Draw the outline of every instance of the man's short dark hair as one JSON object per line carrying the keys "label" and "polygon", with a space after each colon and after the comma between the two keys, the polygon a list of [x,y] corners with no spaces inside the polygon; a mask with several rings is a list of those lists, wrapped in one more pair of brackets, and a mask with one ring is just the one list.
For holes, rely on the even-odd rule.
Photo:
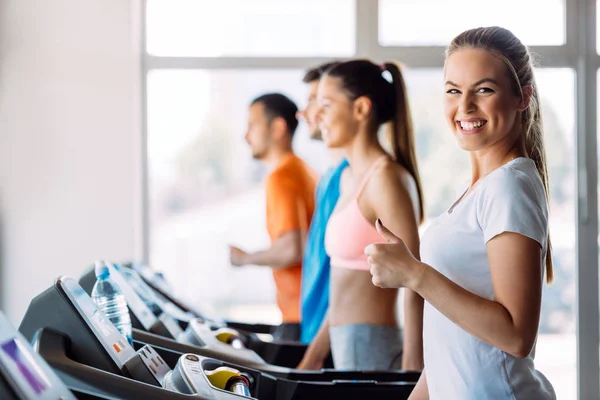
{"label": "man's short dark hair", "polygon": [[261,103],[264,107],[265,113],[269,121],[272,121],[274,118],[281,117],[286,123],[289,134],[293,136],[294,133],[298,125],[298,120],[296,115],[298,111],[298,108],[294,102],[285,95],[278,93],[266,93],[254,99],[251,104]]}
{"label": "man's short dark hair", "polygon": [[326,72],[333,67],[341,63],[337,61],[328,62],[307,70],[302,81],[307,84],[312,82],[319,81]]}

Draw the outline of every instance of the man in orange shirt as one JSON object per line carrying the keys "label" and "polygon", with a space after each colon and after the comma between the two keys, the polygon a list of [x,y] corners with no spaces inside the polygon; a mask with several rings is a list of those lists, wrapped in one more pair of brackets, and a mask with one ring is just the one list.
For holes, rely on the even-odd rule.
{"label": "man in orange shirt", "polygon": [[250,264],[268,266],[272,268],[276,289],[277,303],[282,315],[282,324],[274,333],[274,339],[299,341],[300,332],[300,306],[301,264],[304,244],[315,206],[314,198],[317,176],[309,166],[294,154],[292,146],[292,139],[298,124],[297,116],[298,108],[290,99],[280,93],[268,93],[257,98],[250,104],[248,128],[245,138],[251,148],[253,157],[269,164],[273,169],[266,181],[267,201],[266,223],[271,242],[270,248],[256,253],[247,253],[236,247],[230,246],[231,263],[237,267]]}

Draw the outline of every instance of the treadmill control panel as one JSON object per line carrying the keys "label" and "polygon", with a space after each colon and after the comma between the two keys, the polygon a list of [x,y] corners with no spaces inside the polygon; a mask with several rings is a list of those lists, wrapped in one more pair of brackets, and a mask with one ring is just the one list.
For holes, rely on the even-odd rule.
{"label": "treadmill control panel", "polygon": [[67,277],[60,277],[57,286],[61,288],[78,311],[104,348],[109,354],[118,367],[122,369],[126,362],[136,354],[133,348],[114,326],[95,305],[91,298],[78,283],[74,279]]}
{"label": "treadmill control panel", "polygon": [[4,315],[0,312],[0,372],[20,399],[25,400],[76,400],[73,395],[59,379],[47,364],[31,347],[22,335],[14,329]]}

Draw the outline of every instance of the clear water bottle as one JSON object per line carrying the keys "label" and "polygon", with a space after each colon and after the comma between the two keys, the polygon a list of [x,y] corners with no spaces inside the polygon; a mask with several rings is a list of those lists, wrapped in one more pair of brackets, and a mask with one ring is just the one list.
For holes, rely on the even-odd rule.
{"label": "clear water bottle", "polygon": [[132,326],[127,304],[126,300],[119,287],[116,282],[110,279],[110,271],[104,262],[96,262],[95,271],[97,280],[93,288],[91,297],[96,305],[115,326],[124,337],[132,344]]}

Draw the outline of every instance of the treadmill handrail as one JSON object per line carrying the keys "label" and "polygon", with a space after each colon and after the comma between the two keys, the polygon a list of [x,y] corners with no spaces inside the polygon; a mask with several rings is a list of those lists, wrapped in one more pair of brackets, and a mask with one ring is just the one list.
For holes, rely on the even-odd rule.
{"label": "treadmill handrail", "polygon": [[[126,377],[102,370],[76,361],[70,358],[67,353],[68,338],[61,333],[47,328],[41,328],[36,336],[38,352],[51,366],[64,381],[70,381],[74,379],[65,379],[64,375],[75,378],[81,386],[86,385],[80,388],[87,392],[93,389],[95,396],[97,391],[99,395],[115,397],[121,399],[157,398],[152,395],[160,391],[160,398],[167,400],[187,400],[195,396],[174,392]],[[78,391],[79,387],[70,387],[74,391]],[[97,386],[91,382],[98,382]]]}

